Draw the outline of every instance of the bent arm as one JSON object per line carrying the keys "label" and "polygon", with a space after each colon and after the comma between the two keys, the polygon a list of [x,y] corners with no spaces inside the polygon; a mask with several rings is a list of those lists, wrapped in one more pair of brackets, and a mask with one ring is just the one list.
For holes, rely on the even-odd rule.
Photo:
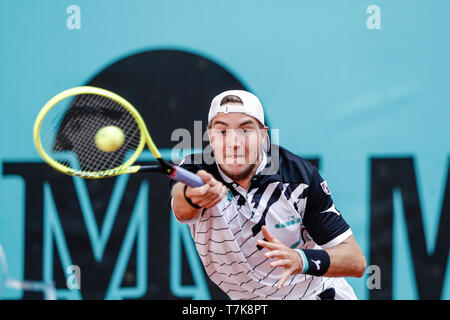
{"label": "bent arm", "polygon": [[325,249],[325,251],[330,255],[330,265],[328,271],[324,275],[325,277],[361,277],[363,276],[367,265],[365,257],[363,253],[355,240],[353,234],[339,244],[331,248]]}

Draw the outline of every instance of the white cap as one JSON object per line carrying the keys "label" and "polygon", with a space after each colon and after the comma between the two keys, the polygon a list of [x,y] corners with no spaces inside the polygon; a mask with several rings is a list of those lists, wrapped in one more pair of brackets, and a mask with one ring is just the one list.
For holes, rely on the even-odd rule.
{"label": "white cap", "polygon": [[[264,113],[263,108],[259,100],[256,96],[249,92],[242,90],[228,90],[218,95],[212,100],[208,116],[208,124],[219,113],[239,112],[246,114],[255,118],[263,125],[265,125],[264,118]],[[243,104],[228,104],[220,105],[223,98],[230,95],[237,96],[242,100]]]}
{"label": "white cap", "polygon": [[[247,91],[241,90],[228,90],[220,94],[213,98],[210,108],[208,116],[208,123],[210,123],[215,116],[219,113],[224,113],[237,112],[246,114],[253,117],[259,121],[265,127],[264,115],[264,111],[261,103],[257,97],[253,94]],[[221,102],[226,96],[230,95],[237,96],[242,100],[243,104],[228,103],[221,106]],[[267,134],[265,141],[263,145],[263,149],[266,153],[270,146],[270,140]]]}

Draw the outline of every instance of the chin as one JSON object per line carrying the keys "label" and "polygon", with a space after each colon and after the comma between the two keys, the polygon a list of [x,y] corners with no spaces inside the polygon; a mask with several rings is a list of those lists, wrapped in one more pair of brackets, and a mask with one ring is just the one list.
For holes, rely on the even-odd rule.
{"label": "chin", "polygon": [[248,165],[242,164],[228,164],[224,166],[225,171],[226,171],[234,175],[239,175],[246,171],[248,167]]}
{"label": "chin", "polygon": [[226,165],[222,165],[221,168],[224,173],[232,179],[235,180],[240,180],[245,178],[249,175],[252,170],[254,166],[253,165],[243,164],[228,164]]}

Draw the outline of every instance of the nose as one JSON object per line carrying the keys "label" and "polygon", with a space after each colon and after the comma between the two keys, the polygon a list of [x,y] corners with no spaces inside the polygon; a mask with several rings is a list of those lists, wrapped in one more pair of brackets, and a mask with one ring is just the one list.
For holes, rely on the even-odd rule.
{"label": "nose", "polygon": [[227,132],[226,139],[226,143],[227,149],[234,149],[234,150],[245,146],[245,139],[244,135],[243,130],[239,130],[229,129]]}

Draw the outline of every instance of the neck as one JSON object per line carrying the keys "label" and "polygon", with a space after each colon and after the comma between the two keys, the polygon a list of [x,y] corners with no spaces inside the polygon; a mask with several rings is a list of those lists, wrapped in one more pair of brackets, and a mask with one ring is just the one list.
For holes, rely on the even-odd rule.
{"label": "neck", "polygon": [[261,163],[262,159],[261,154],[258,158],[257,164],[254,166],[252,170],[246,178],[238,180],[234,180],[234,182],[238,184],[243,188],[247,190],[248,190],[249,186],[250,186],[251,180],[255,175],[257,170]]}

